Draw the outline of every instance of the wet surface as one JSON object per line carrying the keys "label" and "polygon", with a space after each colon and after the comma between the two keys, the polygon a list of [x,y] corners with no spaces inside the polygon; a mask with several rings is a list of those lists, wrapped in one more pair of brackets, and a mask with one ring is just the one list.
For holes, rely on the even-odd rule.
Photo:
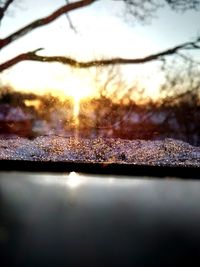
{"label": "wet surface", "polygon": [[44,137],[39,137],[33,140],[23,139],[25,138],[0,139],[0,160],[15,160],[38,161],[67,162],[92,163],[109,163],[142,164],[160,166],[200,166],[200,147],[195,147],[181,141],[171,139],[167,139],[160,141],[128,140],[118,139],[105,139],[101,138],[95,139],[69,138],[54,136],[42,136]]}
{"label": "wet surface", "polygon": [[56,174],[40,173],[0,172],[0,249],[2,266],[100,266],[184,266],[200,266],[199,256],[200,250],[200,181],[164,180],[131,177],[133,178],[110,176],[104,177],[71,173]]}

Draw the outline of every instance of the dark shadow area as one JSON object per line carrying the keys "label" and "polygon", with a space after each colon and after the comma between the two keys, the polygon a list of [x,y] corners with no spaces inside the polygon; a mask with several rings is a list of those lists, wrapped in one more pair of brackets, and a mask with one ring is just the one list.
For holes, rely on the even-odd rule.
{"label": "dark shadow area", "polygon": [[170,166],[151,166],[145,165],[125,164],[111,163],[107,164],[103,163],[90,163],[68,162],[53,162],[49,161],[45,162],[36,161],[16,160],[1,160],[0,171],[10,171],[39,172],[49,173],[50,172],[55,173],[72,172],[76,172],[90,174],[101,174],[103,178],[107,178],[107,175],[113,175],[118,176],[122,175],[129,176],[136,176],[141,178],[146,177],[152,178],[152,177],[172,179],[179,178],[188,180],[199,179],[199,167],[184,166],[186,167],[180,166],[176,167]]}

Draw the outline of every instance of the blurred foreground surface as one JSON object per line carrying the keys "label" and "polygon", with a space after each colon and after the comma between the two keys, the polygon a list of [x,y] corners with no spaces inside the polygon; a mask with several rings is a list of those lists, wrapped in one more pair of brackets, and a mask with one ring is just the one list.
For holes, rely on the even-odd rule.
{"label": "blurred foreground surface", "polygon": [[99,266],[183,266],[183,262],[188,266],[200,266],[199,256],[200,250],[200,209],[199,205],[200,197],[200,181],[166,180],[151,179],[134,177],[130,178],[119,176],[92,176],[74,173],[61,174],[9,172],[0,172],[0,242],[1,266]]}

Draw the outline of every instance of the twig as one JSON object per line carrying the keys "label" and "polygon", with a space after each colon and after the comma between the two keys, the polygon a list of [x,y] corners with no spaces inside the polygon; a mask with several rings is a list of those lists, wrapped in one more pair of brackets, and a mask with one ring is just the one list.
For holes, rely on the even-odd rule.
{"label": "twig", "polygon": [[67,4],[58,9],[46,17],[36,20],[27,25],[3,39],[0,39],[0,49],[1,49],[14,41],[31,32],[35,29],[46,25],[55,20],[62,15],[70,11],[87,6],[95,2],[97,0],[81,0],[83,1],[79,1]]}
{"label": "twig", "polygon": [[11,4],[13,4],[11,3],[15,1],[13,0],[7,0],[3,6],[4,7],[0,7],[0,23],[3,18],[7,10],[10,5]]}
{"label": "twig", "polygon": [[[75,32],[73,33],[77,33],[77,32],[76,28],[72,22],[72,21],[68,13],[66,13],[66,17],[68,21],[70,28]],[[70,1],[66,0],[66,4],[69,4],[69,2]]]}

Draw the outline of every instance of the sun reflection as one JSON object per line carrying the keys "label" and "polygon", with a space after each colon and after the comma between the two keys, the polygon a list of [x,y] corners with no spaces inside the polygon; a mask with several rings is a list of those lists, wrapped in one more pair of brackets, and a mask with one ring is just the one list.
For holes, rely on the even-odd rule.
{"label": "sun reflection", "polygon": [[115,179],[113,178],[108,178],[108,182],[109,184],[113,184],[115,181]]}
{"label": "sun reflection", "polygon": [[64,186],[69,188],[70,189],[74,189],[80,186],[86,179],[85,178],[87,177],[80,176],[78,173],[74,172],[70,172],[70,173],[66,175],[67,174],[56,176],[58,175],[47,175],[37,176],[33,175],[34,179],[34,183],[35,181],[38,183],[48,186]]}
{"label": "sun reflection", "polygon": [[81,182],[81,178],[80,178],[79,174],[78,174],[75,172],[70,172],[67,179],[67,184],[71,189],[78,188],[76,187],[80,186]]}

